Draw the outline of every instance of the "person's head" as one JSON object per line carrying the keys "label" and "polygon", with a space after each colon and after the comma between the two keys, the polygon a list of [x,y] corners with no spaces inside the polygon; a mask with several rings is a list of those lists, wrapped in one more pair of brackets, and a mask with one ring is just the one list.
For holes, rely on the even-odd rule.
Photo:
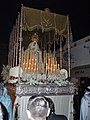
{"label": "person's head", "polygon": [[48,116],[50,112],[49,104],[46,99],[42,96],[34,96],[36,97],[31,97],[28,102],[27,106],[27,110],[28,118],[32,120],[41,119],[43,120],[46,119],[47,115]]}
{"label": "person's head", "polygon": [[54,103],[51,98],[47,97],[45,97],[48,102],[49,102],[50,114],[56,113],[55,112],[55,107]]}

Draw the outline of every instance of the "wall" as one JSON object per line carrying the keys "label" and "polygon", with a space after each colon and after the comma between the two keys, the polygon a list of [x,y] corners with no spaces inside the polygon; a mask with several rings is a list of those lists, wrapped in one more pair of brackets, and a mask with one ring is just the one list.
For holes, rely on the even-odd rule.
{"label": "wall", "polygon": [[[90,72],[90,36],[88,36],[86,37],[81,39],[75,42],[72,42],[71,45],[71,72],[72,76],[78,77],[82,76],[85,77],[90,76],[89,74]],[[68,59],[67,49],[66,45],[63,50],[63,65],[64,65],[63,67],[67,68],[67,59],[68,61],[67,57]]]}

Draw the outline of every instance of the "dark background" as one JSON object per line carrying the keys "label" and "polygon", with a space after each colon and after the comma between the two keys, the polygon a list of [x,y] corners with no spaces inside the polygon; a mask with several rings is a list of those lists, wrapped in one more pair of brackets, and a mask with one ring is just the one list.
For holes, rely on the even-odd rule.
{"label": "dark background", "polygon": [[82,38],[88,36],[86,35],[90,35],[90,11],[89,0],[21,0],[23,1],[19,0],[2,0],[4,1],[0,1],[0,70],[2,69],[2,65],[5,64],[6,66],[7,62],[8,50],[9,38],[12,27],[15,22],[17,15],[20,10],[21,4],[22,4],[29,7],[40,9],[44,10],[44,9],[48,7],[52,13],[53,12],[54,12],[58,14],[69,15],[70,23],[71,23],[71,27],[73,35],[73,41],[75,41]]}

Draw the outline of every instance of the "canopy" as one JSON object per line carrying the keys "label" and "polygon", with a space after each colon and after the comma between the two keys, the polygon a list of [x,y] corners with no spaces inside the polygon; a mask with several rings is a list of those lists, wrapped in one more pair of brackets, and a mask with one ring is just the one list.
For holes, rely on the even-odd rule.
{"label": "canopy", "polygon": [[36,9],[23,6],[22,7],[21,11],[22,13],[21,17],[22,19],[22,29],[23,33],[22,36],[23,38],[22,47],[23,45],[26,50],[28,46],[31,41],[31,37],[33,33],[33,32],[37,32],[37,34],[39,35],[39,39],[38,43],[40,47],[41,45],[43,49],[44,48],[48,46],[46,45],[54,46],[52,45],[54,41],[58,41],[60,40],[60,36],[65,37],[66,39],[67,35],[67,16],[62,15],[54,13],[44,10],[44,11]]}
{"label": "canopy", "polygon": [[61,15],[47,11],[44,11],[31,8],[25,7],[23,5],[22,10],[22,25],[23,31],[31,31],[35,29],[41,29],[42,31],[46,31],[55,30],[56,34],[57,32],[58,34],[63,36],[66,37],[67,33],[67,16]]}

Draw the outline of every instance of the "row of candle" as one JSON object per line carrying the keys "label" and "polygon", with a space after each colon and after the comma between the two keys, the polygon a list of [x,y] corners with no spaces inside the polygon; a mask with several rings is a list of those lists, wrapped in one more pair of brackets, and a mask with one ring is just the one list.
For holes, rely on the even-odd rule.
{"label": "row of candle", "polygon": [[51,73],[55,72],[60,69],[60,64],[58,64],[56,58],[53,54],[49,53],[48,54],[45,50],[43,53],[43,57],[42,55],[42,51],[37,52],[39,53],[34,54],[34,52],[30,49],[29,49],[25,51],[22,49],[22,64],[21,65],[23,69],[23,71],[30,72],[38,72]]}
{"label": "row of candle", "polygon": [[29,50],[24,51],[22,48],[22,64],[21,64],[23,71],[30,72],[38,72],[38,64],[36,62],[35,55],[34,55],[32,50],[28,51]]}

